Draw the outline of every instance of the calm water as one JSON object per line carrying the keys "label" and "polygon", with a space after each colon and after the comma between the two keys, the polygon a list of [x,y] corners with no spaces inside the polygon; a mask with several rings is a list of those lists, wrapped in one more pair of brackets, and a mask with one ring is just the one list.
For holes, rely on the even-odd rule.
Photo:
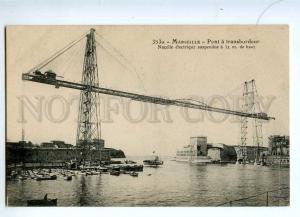
{"label": "calm water", "polygon": [[[144,172],[141,172],[138,177],[132,177],[128,175],[122,174],[118,177],[105,174],[91,176],[77,175],[70,181],[66,181],[60,176],[57,180],[43,181],[28,180],[20,181],[7,181],[8,206],[26,206],[27,200],[41,198],[48,192],[48,198],[58,198],[58,206],[214,206],[227,201],[249,196],[263,192],[289,186],[289,169],[274,169],[266,167],[247,165],[228,165],[222,166],[218,165],[194,166],[184,163],[177,162],[164,159],[166,163],[160,168],[150,168],[144,167]],[[289,190],[269,194],[269,205],[278,206],[289,205]],[[232,204],[234,205],[248,205],[265,206],[266,196],[264,195],[242,202]]]}

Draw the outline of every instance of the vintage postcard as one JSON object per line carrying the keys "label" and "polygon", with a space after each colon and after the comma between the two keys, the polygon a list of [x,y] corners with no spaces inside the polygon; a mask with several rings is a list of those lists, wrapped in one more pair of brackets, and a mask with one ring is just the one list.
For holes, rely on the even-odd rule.
{"label": "vintage postcard", "polygon": [[6,172],[6,207],[25,206],[154,207],[158,206],[179,207],[256,206],[290,206],[289,81],[289,25],[100,25],[90,26],[7,26],[5,30],[6,88],[6,154],[5,158]]}

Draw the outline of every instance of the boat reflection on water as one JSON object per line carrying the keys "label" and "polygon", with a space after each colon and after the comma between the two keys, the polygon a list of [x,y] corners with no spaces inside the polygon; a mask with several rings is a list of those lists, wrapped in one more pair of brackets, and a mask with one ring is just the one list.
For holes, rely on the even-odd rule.
{"label": "boat reflection on water", "polygon": [[27,200],[27,206],[57,206],[57,198],[53,199],[48,199],[47,194],[46,194],[43,199],[29,200]]}

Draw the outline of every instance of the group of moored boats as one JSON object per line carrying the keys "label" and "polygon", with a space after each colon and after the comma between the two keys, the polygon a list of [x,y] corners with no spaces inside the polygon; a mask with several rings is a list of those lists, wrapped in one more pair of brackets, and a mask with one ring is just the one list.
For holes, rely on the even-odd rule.
{"label": "group of moored boats", "polygon": [[143,165],[136,164],[130,163],[132,164],[116,164],[108,165],[104,167],[100,166],[88,166],[82,167],[77,170],[63,169],[59,168],[45,169],[40,168],[38,169],[34,169],[12,170],[7,176],[7,180],[19,180],[21,181],[30,179],[38,181],[55,180],[62,178],[67,181],[71,181],[73,176],[78,175],[92,176],[93,175],[108,174],[113,175],[128,174],[132,176],[137,177],[139,172],[143,172]]}
{"label": "group of moored boats", "polygon": [[134,177],[138,177],[138,172],[134,171],[121,171],[123,172],[115,170],[111,170],[110,173],[110,175],[118,176],[122,173],[123,174],[128,174]]}
{"label": "group of moored boats", "polygon": [[73,176],[79,173],[87,176],[92,175],[99,175],[103,173],[108,173],[111,175],[129,174],[130,175],[136,177],[138,176],[138,172],[142,172],[144,166],[157,167],[163,165],[163,161],[156,155],[149,159],[143,160],[143,164],[138,164],[134,161],[126,159],[122,162],[117,160],[111,161],[111,164],[103,166],[81,166],[76,170],[63,168],[41,169],[32,169],[16,170],[12,170],[7,176],[7,180],[20,180],[33,179],[38,181],[49,180],[55,180],[59,177],[63,177],[63,179],[68,181],[72,180]]}
{"label": "group of moored boats", "polygon": [[32,179],[38,181],[53,180],[57,180],[59,176],[66,180],[72,180],[72,176],[76,175],[75,174],[75,171],[68,170],[62,169],[31,169],[29,170],[23,170],[18,172],[14,171],[12,171],[10,175],[7,176],[7,179],[14,180],[23,180]]}
{"label": "group of moored boats", "polygon": [[134,163],[129,163],[131,164],[126,163],[128,164],[114,164],[109,166],[108,169],[110,173],[110,175],[119,176],[121,174],[128,174],[134,177],[136,177],[138,176],[138,172],[142,172],[143,170],[143,165],[139,165]]}
{"label": "group of moored boats", "polygon": [[[139,177],[139,172],[143,172],[143,167],[145,166],[158,167],[163,164],[162,159],[161,161],[157,155],[152,159],[143,160],[143,164],[138,164],[134,161],[130,160],[125,160],[124,162],[114,161],[110,165],[100,166],[80,166],[77,170],[62,168],[55,168],[47,169],[43,168],[33,169],[13,170],[7,175],[7,179],[14,180],[25,180],[30,179],[38,181],[63,179],[67,181],[71,181],[74,176],[81,175],[89,176],[96,175],[105,174],[109,174],[113,176],[118,176],[121,174],[126,174],[135,177]],[[57,198],[49,199],[47,193],[43,199],[27,200],[27,206],[57,206]]]}

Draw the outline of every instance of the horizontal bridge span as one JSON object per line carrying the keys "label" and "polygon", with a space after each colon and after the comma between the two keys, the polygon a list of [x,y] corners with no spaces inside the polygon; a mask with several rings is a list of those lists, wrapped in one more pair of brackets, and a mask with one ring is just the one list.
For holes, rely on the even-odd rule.
{"label": "horizontal bridge span", "polygon": [[109,95],[117,96],[131,99],[137,101],[157,104],[164,105],[172,105],[176,106],[209,111],[227,114],[239,116],[244,117],[266,120],[276,119],[268,116],[264,113],[247,113],[239,111],[230,110],[221,108],[213,107],[203,104],[198,104],[186,101],[180,100],[165,99],[160,97],[150,96],[133,93],[117,90],[100,87],[96,86],[92,86],[68,81],[56,79],[51,79],[38,76],[27,73],[22,74],[22,79],[24,80],[41,83],[55,86],[57,88],[62,87],[80,90],[84,90],[89,89],[93,92]]}

